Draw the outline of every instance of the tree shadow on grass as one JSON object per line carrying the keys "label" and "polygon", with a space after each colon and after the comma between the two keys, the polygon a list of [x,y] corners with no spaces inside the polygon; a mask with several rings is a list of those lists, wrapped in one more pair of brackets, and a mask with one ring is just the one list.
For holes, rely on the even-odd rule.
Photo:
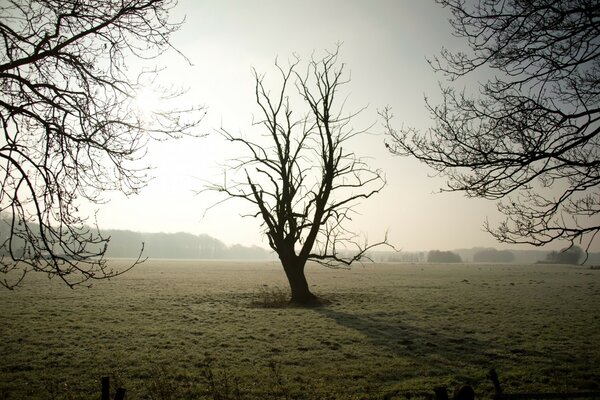
{"label": "tree shadow on grass", "polygon": [[[557,385],[544,389],[548,391],[564,391],[564,385],[568,380],[571,390],[598,390],[597,376],[593,371],[589,371],[589,359],[575,360],[576,355],[569,351],[548,352],[544,347],[538,348],[534,339],[524,342],[508,336],[496,340],[497,335],[493,334],[486,336],[457,325],[437,328],[432,321],[430,326],[421,320],[412,320],[410,315],[389,311],[344,312],[334,306],[315,309],[317,313],[341,326],[358,332],[376,349],[380,356],[391,355],[400,360],[403,379],[407,374],[427,378],[438,384],[468,384],[492,393],[493,389],[486,373],[492,368],[506,373],[516,387],[535,385]],[[523,373],[528,370],[529,375]]]}
{"label": "tree shadow on grass", "polygon": [[336,310],[328,307],[314,309],[318,313],[333,320],[338,324],[364,334],[374,346],[385,349],[395,355],[412,359],[420,363],[437,364],[440,368],[445,366],[459,370],[465,366],[469,365],[481,370],[487,370],[501,359],[514,356],[510,350],[496,343],[481,340],[464,333],[445,331],[441,329],[418,327],[402,320],[402,316],[397,316],[384,312],[374,312],[359,315]]}

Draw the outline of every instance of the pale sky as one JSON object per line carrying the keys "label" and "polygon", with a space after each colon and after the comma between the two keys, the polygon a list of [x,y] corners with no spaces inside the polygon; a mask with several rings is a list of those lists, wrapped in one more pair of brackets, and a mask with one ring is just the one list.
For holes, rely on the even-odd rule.
{"label": "pale sky", "polygon": [[[340,57],[353,78],[347,87],[350,97],[348,108],[370,107],[356,120],[356,127],[365,127],[377,121],[377,110],[389,104],[394,110],[396,124],[424,129],[432,123],[424,106],[424,94],[434,100],[439,98],[438,81],[445,79],[431,70],[425,59],[438,53],[442,46],[455,48],[462,43],[450,34],[447,12],[431,0],[383,0],[369,1],[347,0],[310,0],[306,1],[270,0],[180,0],[174,19],[186,14],[186,23],[173,39],[173,45],[191,60],[193,67],[173,52],[160,61],[165,68],[161,81],[189,87],[188,100],[208,106],[208,114],[198,129],[209,137],[152,144],[146,160],[154,166],[154,180],[138,195],[129,198],[116,193],[109,204],[97,207],[100,227],[153,232],[175,232],[206,233],[230,244],[269,246],[260,232],[258,219],[239,217],[247,209],[245,204],[233,201],[204,213],[215,200],[213,195],[195,195],[193,191],[202,189],[203,181],[212,179],[220,173],[219,163],[235,155],[214,131],[221,124],[234,132],[247,130],[258,109],[254,101],[254,85],[251,68],[274,75],[273,63],[276,56],[284,62],[295,52],[305,59],[343,42]],[[389,229],[389,239],[397,248],[409,251],[432,249],[445,250],[475,246],[514,247],[499,244],[483,230],[483,220],[499,221],[494,202],[468,199],[459,193],[435,193],[443,184],[443,179],[429,177],[434,171],[414,160],[392,156],[383,146],[384,136],[366,136],[357,140],[363,156],[373,156],[371,166],[385,170],[388,184],[380,194],[363,202],[358,209],[361,213],[354,221],[354,229],[377,242]],[[371,131],[383,132],[378,122]]]}

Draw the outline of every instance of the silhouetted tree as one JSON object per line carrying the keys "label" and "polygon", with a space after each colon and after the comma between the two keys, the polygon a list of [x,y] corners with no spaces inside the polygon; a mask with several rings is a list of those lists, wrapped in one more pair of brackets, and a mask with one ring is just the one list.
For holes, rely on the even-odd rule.
{"label": "silhouetted tree", "polygon": [[571,246],[571,247],[563,249],[559,251],[553,251],[548,254],[546,258],[546,262],[556,264],[570,264],[574,265],[579,263],[585,255],[583,250],[578,246]]}
{"label": "silhouetted tree", "polygon": [[433,250],[428,252],[427,262],[434,263],[461,263],[462,261],[461,257],[457,254],[451,251],[445,251]]}
{"label": "silhouetted tree", "polygon": [[[339,48],[320,59],[311,59],[304,73],[299,72],[299,58],[285,68],[275,63],[281,78],[281,85],[273,95],[265,86],[263,76],[254,71],[256,100],[261,110],[262,119],[254,124],[263,129],[263,135],[252,138],[234,135],[224,129],[219,130],[228,141],[241,144],[247,156],[230,162],[227,168],[228,174],[222,183],[208,185],[207,190],[225,193],[226,199],[233,198],[246,200],[256,212],[250,215],[260,218],[270,246],[278,255],[290,285],[292,302],[305,305],[319,302],[310,290],[304,272],[307,261],[311,260],[328,267],[350,266],[354,262],[363,259],[366,251],[374,246],[357,240],[357,236],[345,228],[359,199],[367,199],[381,190],[385,183],[382,173],[372,169],[360,158],[350,150],[349,140],[365,132],[351,128],[350,124],[357,113],[344,113],[343,108],[344,101],[339,92],[341,87],[348,82],[344,72],[344,64],[337,65]],[[292,98],[294,90],[299,94],[298,98]],[[239,180],[232,176],[237,171]]]}
{"label": "silhouetted tree", "polygon": [[504,200],[498,203],[498,210],[507,217],[498,227],[490,227],[486,221],[486,229],[501,242],[543,245],[558,239],[587,241],[589,245],[599,230],[600,133],[600,28],[600,1],[586,1],[522,0],[465,2],[461,0],[437,0],[453,13],[451,22],[456,36],[465,38],[472,51],[454,53],[446,49],[429,63],[454,81],[480,70],[494,77],[479,85],[480,96],[475,98],[449,87],[442,89],[443,103],[436,105],[426,102],[436,125],[424,133],[410,128],[395,131],[390,122],[392,115],[388,108],[383,113],[392,140],[388,145],[394,154],[415,156],[448,178],[446,191],[464,191],[467,196]]}
{"label": "silhouetted tree", "polygon": [[[108,240],[100,235],[96,228],[90,228],[77,208],[83,201],[100,202],[105,191],[118,190],[128,194],[136,192],[147,183],[146,167],[133,164],[143,155],[145,145],[149,138],[175,137],[187,133],[202,118],[197,109],[139,113],[134,107],[136,92],[156,76],[157,70],[142,67],[144,60],[153,59],[172,47],[168,37],[181,26],[169,21],[168,14],[176,2],[172,0],[9,0],[0,3],[0,179],[0,213],[9,224],[8,235],[0,238],[2,284],[9,288],[16,286],[28,271],[40,271],[60,278],[69,286],[116,275],[120,272],[110,269],[103,258]],[[176,96],[181,93],[168,91],[162,94]]]}

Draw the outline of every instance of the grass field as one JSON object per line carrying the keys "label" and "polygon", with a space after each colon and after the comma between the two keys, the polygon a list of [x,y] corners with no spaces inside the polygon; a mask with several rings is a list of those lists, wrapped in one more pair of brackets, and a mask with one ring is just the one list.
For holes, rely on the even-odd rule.
{"label": "grass field", "polygon": [[71,290],[42,276],[28,279],[22,289],[12,292],[0,290],[0,399],[98,399],[100,377],[106,375],[128,390],[128,399],[260,398],[355,399],[425,397],[437,385],[472,384],[480,398],[488,398],[494,389],[486,375],[490,368],[496,368],[507,391],[600,390],[600,271],[578,267],[531,265],[426,265],[372,264],[346,271],[310,266],[307,274],[315,293],[331,302],[327,306],[314,309],[257,307],[262,296],[287,288],[283,273],[275,262],[253,262],[151,261],[116,279],[98,282],[92,289]]}

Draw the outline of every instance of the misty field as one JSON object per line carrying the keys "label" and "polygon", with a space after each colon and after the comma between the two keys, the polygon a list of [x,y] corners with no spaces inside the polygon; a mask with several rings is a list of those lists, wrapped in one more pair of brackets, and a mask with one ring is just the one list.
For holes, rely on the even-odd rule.
{"label": "misty field", "polygon": [[100,377],[106,375],[129,391],[127,399],[263,398],[358,399],[426,397],[436,385],[472,384],[480,397],[489,397],[493,389],[486,375],[490,368],[496,368],[507,391],[600,390],[600,271],[581,267],[531,265],[431,265],[369,264],[348,271],[309,266],[307,276],[316,294],[328,300],[329,304],[316,309],[288,308],[266,308],[261,305],[287,288],[283,272],[275,262],[150,261],[114,280],[97,282],[92,289],[71,290],[44,277],[30,277],[19,291],[0,291],[0,399],[98,399]]}

